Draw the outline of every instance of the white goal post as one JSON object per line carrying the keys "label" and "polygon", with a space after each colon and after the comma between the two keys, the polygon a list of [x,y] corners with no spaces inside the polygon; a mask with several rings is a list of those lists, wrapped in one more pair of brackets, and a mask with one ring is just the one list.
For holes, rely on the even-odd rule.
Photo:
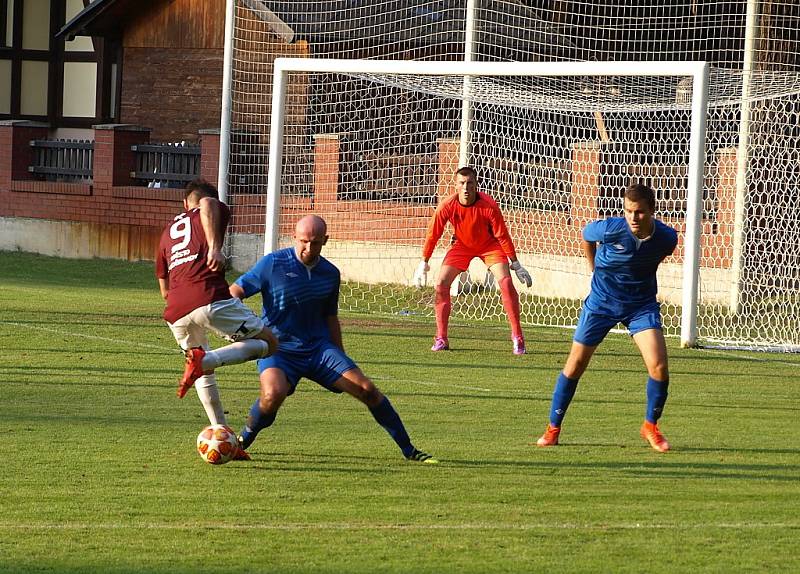
{"label": "white goal post", "polygon": [[[686,195],[685,227],[682,237],[682,259],[680,337],[682,346],[694,346],[697,338],[697,323],[700,262],[701,221],[703,206],[704,170],[706,156],[705,137],[708,97],[709,70],[706,62],[461,62],[278,58],[274,61],[274,81],[272,94],[266,200],[266,214],[264,252],[271,252],[279,247],[279,221],[281,201],[285,118],[288,81],[290,73],[342,74],[360,77],[377,75],[383,78],[396,78],[401,76],[432,77],[483,78],[521,77],[560,78],[637,78],[680,77],[690,79],[691,95],[686,107],[690,110],[690,125]],[[681,87],[689,87],[685,81]]]}

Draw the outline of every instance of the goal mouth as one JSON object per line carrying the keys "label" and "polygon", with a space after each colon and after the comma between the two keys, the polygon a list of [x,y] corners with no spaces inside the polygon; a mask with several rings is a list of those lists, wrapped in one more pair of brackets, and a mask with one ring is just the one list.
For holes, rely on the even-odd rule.
{"label": "goal mouth", "polygon": [[[680,248],[658,268],[665,335],[680,336],[683,345],[717,346],[721,343],[789,352],[800,344],[792,316],[800,312],[796,303],[781,305],[770,303],[796,290],[796,272],[784,263],[796,256],[795,239],[780,241],[787,229],[800,228],[793,197],[800,197],[800,181],[794,168],[797,113],[800,109],[800,78],[794,72],[744,72],[695,62],[467,62],[290,59],[276,58],[273,66],[242,67],[235,78],[230,185],[234,216],[230,230],[231,252],[245,268],[264,252],[291,245],[292,226],[299,215],[313,211],[327,219],[332,239],[324,254],[342,269],[342,311],[431,319],[433,301],[430,290],[416,290],[410,283],[432,212],[439,201],[453,190],[453,173],[464,163],[478,167],[481,188],[495,199],[503,211],[521,263],[534,275],[534,288],[520,288],[522,319],[525,324],[561,327],[575,325],[590,279],[580,247],[580,230],[589,221],[621,214],[620,190],[631,182],[645,182],[657,191],[657,216],[680,230]],[[503,309],[479,259],[474,261],[465,277],[454,283],[453,318],[504,323]],[[435,274],[451,238],[446,232],[430,260]],[[748,214],[768,214],[748,220]]]}

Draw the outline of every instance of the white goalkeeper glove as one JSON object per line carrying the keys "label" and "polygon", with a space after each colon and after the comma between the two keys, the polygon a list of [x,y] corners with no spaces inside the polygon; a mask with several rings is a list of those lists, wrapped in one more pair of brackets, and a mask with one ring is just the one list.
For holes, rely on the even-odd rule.
{"label": "white goalkeeper glove", "polygon": [[516,275],[520,282],[524,283],[527,287],[531,287],[533,282],[532,277],[528,271],[524,268],[518,260],[510,263],[510,269],[514,271]]}
{"label": "white goalkeeper glove", "polygon": [[427,274],[430,269],[428,262],[424,260],[421,260],[414,274],[413,279],[414,285],[418,288],[422,288],[426,285],[427,281]]}

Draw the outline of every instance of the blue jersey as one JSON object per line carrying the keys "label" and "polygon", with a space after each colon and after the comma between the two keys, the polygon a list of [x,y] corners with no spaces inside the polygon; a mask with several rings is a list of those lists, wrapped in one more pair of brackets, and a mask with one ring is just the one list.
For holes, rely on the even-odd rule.
{"label": "blue jersey", "polygon": [[624,218],[617,217],[590,223],[583,229],[583,237],[586,241],[598,243],[591,283],[591,291],[585,302],[585,306],[592,311],[618,316],[623,316],[645,305],[656,302],[657,287],[656,270],[661,261],[673,252],[677,244],[677,234],[674,229],[655,219],[653,232],[649,238],[641,240],[633,234]]}
{"label": "blue jersey", "polygon": [[337,315],[340,283],[340,272],[332,263],[320,256],[316,264],[311,268],[306,267],[297,257],[293,248],[286,248],[264,256],[248,271],[237,279],[236,283],[243,289],[247,297],[261,291],[263,305],[262,318],[279,340],[281,352],[302,352],[312,350],[322,343],[331,341],[327,318]]}

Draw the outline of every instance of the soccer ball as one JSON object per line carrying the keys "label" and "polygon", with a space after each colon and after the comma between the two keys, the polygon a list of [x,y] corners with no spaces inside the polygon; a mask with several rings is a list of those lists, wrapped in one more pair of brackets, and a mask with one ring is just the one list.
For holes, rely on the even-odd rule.
{"label": "soccer ball", "polygon": [[203,460],[208,463],[215,465],[224,464],[232,460],[238,449],[238,441],[235,433],[231,428],[226,425],[209,425],[202,430],[197,438],[197,450]]}

